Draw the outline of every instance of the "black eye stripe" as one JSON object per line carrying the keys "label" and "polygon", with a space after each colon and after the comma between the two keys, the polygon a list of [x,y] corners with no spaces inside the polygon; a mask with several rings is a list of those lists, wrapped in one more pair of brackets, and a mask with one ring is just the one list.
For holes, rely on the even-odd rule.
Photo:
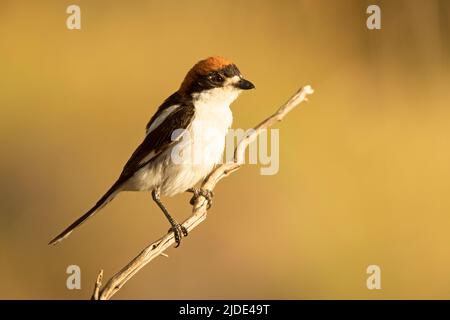
{"label": "black eye stripe", "polygon": [[209,74],[208,77],[209,80],[216,83],[220,83],[224,81],[224,78],[222,76],[219,72],[213,72]]}
{"label": "black eye stripe", "polygon": [[217,71],[214,71],[208,74],[207,77],[210,80],[214,82],[221,82],[224,80],[222,76],[222,75],[227,78],[230,78],[234,76],[240,76],[240,72],[236,65],[232,64],[231,64]]}
{"label": "black eye stripe", "polygon": [[239,77],[240,73],[240,72],[236,65],[232,64],[231,64],[220,70],[226,77],[232,77],[238,75]]}
{"label": "black eye stripe", "polygon": [[[239,70],[233,63],[219,70],[211,72],[205,75],[198,75],[196,80],[192,82],[190,86],[186,88],[186,93],[191,94],[195,92],[199,92],[203,90],[206,90],[214,88],[221,87],[224,85],[224,78],[230,78],[235,76],[239,76],[241,75]],[[214,79],[214,74],[219,76],[223,79]]]}

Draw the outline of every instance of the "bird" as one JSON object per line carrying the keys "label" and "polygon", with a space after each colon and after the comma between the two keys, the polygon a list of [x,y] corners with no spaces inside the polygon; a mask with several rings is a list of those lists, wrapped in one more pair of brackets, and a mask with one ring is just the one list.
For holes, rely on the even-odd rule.
{"label": "bird", "polygon": [[197,183],[203,180],[222,160],[225,144],[225,138],[234,118],[229,105],[237,99],[241,92],[255,88],[254,84],[243,77],[235,63],[221,56],[211,56],[198,62],[189,70],[177,91],[164,100],[147,124],[145,136],[142,142],[131,155],[118,178],[94,206],[48,243],[54,245],[66,238],[79,226],[102,209],[122,191],[137,191],[150,192],[153,200],[164,214],[170,224],[169,232],[173,232],[177,248],[180,244],[182,238],[188,235],[187,230],[174,219],[161,200],[161,196],[171,197],[184,192],[194,193],[191,203],[200,195],[205,196],[210,207],[213,195],[212,191],[194,187]]}

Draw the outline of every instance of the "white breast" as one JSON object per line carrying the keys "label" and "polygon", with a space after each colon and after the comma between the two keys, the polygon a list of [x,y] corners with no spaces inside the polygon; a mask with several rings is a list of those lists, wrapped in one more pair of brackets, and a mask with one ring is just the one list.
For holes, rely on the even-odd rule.
{"label": "white breast", "polygon": [[238,90],[222,92],[226,90],[220,89],[213,89],[211,90],[194,96],[195,115],[187,134],[189,134],[189,139],[176,147],[181,155],[176,164],[167,166],[164,171],[166,180],[161,186],[161,193],[169,196],[183,191],[194,186],[198,182],[203,179],[211,172],[215,165],[221,163],[225,144],[225,137],[233,119],[230,107],[231,102],[235,100],[239,94]]}
{"label": "white breast", "polygon": [[218,88],[194,96],[193,102],[195,109],[194,119],[181,140],[165,152],[147,167],[142,169],[133,180],[133,188],[141,190],[151,190],[158,187],[162,195],[171,196],[185,191],[194,186],[211,172],[215,165],[221,163],[225,145],[225,137],[233,119],[230,104],[240,95],[238,90]]}
{"label": "white breast", "polygon": [[209,168],[221,161],[224,149],[225,139],[228,130],[232,123],[232,113],[229,106],[224,104],[220,105],[209,105],[198,103],[195,107],[195,117],[190,128],[190,132],[193,143],[192,148],[194,164],[200,164]]}

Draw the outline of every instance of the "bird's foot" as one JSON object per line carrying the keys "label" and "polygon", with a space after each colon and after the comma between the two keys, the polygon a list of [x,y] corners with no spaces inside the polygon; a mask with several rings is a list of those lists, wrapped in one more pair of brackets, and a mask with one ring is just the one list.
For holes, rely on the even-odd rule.
{"label": "bird's foot", "polygon": [[188,236],[188,232],[186,228],[180,224],[178,223],[174,223],[170,229],[168,230],[169,234],[171,232],[175,233],[174,234],[176,244],[175,248],[179,247],[180,246],[182,237],[184,237]]}
{"label": "bird's foot", "polygon": [[210,209],[212,205],[213,201],[214,194],[213,191],[205,189],[197,188],[191,188],[186,191],[193,193],[194,194],[190,201],[190,204],[194,206],[195,202],[199,196],[204,196],[207,201],[207,209]]}

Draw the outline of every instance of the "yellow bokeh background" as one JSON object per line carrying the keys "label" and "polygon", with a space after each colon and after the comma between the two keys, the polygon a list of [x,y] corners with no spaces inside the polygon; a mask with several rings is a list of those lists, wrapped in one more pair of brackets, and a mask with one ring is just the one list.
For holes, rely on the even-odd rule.
{"label": "yellow bokeh background", "polygon": [[[248,165],[217,185],[215,203],[205,223],[189,235],[180,248],[166,251],[170,258],[159,257],[138,274],[114,297],[120,299],[263,299],[342,299],[450,298],[450,67],[450,2],[407,0],[387,1],[193,1],[0,1],[0,135],[2,150],[0,160],[0,273],[2,277],[0,299],[89,299],[98,270],[103,269],[109,278],[149,243],[168,230],[168,223],[147,193],[123,193],[58,247],[47,246],[49,240],[96,202],[120,172],[130,154],[143,138],[145,125],[163,99],[177,89],[188,69],[198,60],[217,53],[233,60],[247,78],[256,83],[256,90],[244,93],[232,106],[235,128],[250,128],[279,107],[300,85],[311,84],[317,92],[276,127],[280,129],[280,170],[275,176],[260,176],[259,165]],[[190,214],[187,194],[163,200],[180,221]],[[375,3],[381,6],[382,30],[366,29],[366,6]],[[73,263],[81,267],[82,290],[67,290],[65,268]],[[66,6],[75,3],[81,7],[81,30],[66,29]],[[366,289],[366,267],[373,264],[380,265],[382,290]]]}

